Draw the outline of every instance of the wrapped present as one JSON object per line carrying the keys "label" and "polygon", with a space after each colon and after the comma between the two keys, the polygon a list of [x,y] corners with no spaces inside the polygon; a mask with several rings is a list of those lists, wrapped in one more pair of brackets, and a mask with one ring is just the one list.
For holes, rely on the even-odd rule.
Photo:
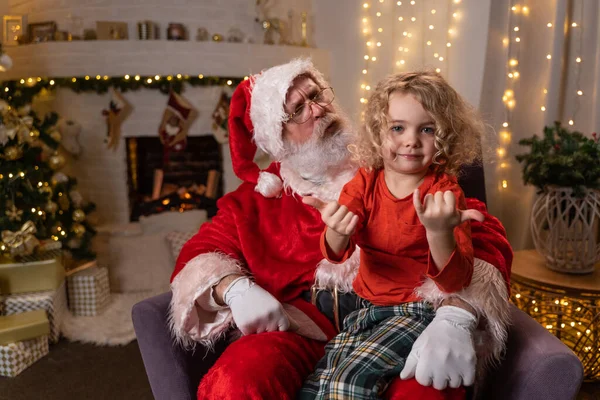
{"label": "wrapped present", "polygon": [[0,376],[10,377],[14,377],[43,357],[49,353],[48,336],[41,336],[36,338],[28,340],[9,343],[5,345],[0,345]]}
{"label": "wrapped present", "polygon": [[48,335],[50,331],[48,319],[45,310],[36,310],[8,316],[0,316],[0,345],[5,345],[14,342],[27,340]]}
{"label": "wrapped present", "polygon": [[62,254],[60,250],[54,250],[34,254],[26,257],[22,257],[17,261],[3,259],[0,263],[0,293],[5,294],[10,294],[32,292],[54,290],[58,289],[63,282],[65,277],[65,271],[62,264]]}
{"label": "wrapped present", "polygon": [[72,313],[77,316],[94,316],[100,314],[108,305],[110,298],[108,271],[106,267],[92,267],[71,275],[67,278],[68,296],[69,307]]}
{"label": "wrapped present", "polygon": [[24,312],[38,310],[45,310],[50,324],[50,330],[49,339],[51,343],[57,343],[60,336],[60,326],[64,316],[68,309],[67,303],[66,286],[64,280],[60,287],[56,290],[51,291],[35,292],[7,295],[0,295],[0,314],[7,315],[19,314]]}

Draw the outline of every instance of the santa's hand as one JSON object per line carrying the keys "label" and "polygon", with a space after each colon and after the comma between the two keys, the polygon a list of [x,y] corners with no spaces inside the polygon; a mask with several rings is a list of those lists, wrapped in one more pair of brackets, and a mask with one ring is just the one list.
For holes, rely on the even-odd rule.
{"label": "santa's hand", "polygon": [[351,236],[354,232],[358,224],[358,216],[348,210],[347,206],[340,205],[337,201],[325,202],[311,196],[303,196],[303,203],[311,206],[318,210],[321,214],[323,222],[328,226],[328,228],[343,236]]}
{"label": "santa's hand", "polygon": [[241,277],[232,282],[225,291],[223,298],[224,302],[230,307],[234,321],[243,335],[266,332],[277,331],[285,331],[289,329],[290,323],[288,318],[280,302],[269,293],[246,277]]}
{"label": "santa's hand", "polygon": [[414,344],[403,369],[400,374],[400,379],[409,379],[414,377],[423,386],[432,386],[436,389],[442,390],[449,386],[453,388],[472,385],[475,378],[476,356],[472,337],[472,333],[476,327],[477,319],[473,314],[461,308],[453,306],[443,306],[438,309],[433,320],[417,339]]}

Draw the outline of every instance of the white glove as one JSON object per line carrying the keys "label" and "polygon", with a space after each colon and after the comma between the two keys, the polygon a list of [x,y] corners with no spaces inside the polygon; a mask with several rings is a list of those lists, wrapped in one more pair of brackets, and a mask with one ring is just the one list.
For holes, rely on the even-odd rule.
{"label": "white glove", "polygon": [[472,385],[475,379],[476,357],[472,336],[477,324],[477,319],[473,314],[461,308],[453,306],[443,306],[438,309],[433,320],[417,339],[414,344],[403,369],[400,374],[400,379],[409,379],[413,377],[423,386],[432,386],[439,390],[445,389],[448,385],[453,388]]}
{"label": "white glove", "polygon": [[223,296],[224,302],[230,307],[234,321],[243,335],[274,331],[286,331],[290,327],[290,323],[280,302],[269,293],[246,277],[242,277],[233,281],[226,289]]}

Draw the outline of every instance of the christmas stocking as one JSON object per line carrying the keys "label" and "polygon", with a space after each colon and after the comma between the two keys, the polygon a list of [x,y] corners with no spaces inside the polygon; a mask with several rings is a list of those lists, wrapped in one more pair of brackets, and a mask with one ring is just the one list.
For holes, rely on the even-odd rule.
{"label": "christmas stocking", "polygon": [[111,98],[108,109],[103,110],[102,113],[105,116],[107,125],[107,136],[106,141],[109,149],[116,150],[120,141],[121,131],[121,124],[129,115],[133,109],[133,108],[117,90],[111,90]]}
{"label": "christmas stocking", "polygon": [[164,112],[162,120],[159,129],[159,136],[164,148],[165,154],[171,151],[180,151],[184,150],[187,144],[187,134],[191,119],[191,114],[195,111],[190,102],[180,95],[172,91],[169,96],[167,107]]}
{"label": "christmas stocking", "polygon": [[227,143],[229,134],[228,131],[228,125],[229,107],[231,99],[231,95],[224,91],[221,94],[221,95],[214,111],[212,115],[213,122],[212,126],[213,130],[213,134],[217,141],[221,144]]}

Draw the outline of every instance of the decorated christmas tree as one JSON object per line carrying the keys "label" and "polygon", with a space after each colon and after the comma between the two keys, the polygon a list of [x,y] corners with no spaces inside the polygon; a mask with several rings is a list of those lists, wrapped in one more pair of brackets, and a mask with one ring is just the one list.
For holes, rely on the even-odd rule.
{"label": "decorated christmas tree", "polygon": [[95,233],[88,217],[95,207],[94,203],[86,202],[78,191],[75,180],[61,171],[67,162],[61,144],[61,133],[57,127],[58,115],[50,114],[41,119],[27,106],[16,108],[0,99],[0,226],[1,234],[0,252],[5,256],[16,258],[31,254],[42,244],[48,245],[54,242],[61,242],[67,256],[75,260],[93,259],[95,255],[91,250],[91,239]]}

